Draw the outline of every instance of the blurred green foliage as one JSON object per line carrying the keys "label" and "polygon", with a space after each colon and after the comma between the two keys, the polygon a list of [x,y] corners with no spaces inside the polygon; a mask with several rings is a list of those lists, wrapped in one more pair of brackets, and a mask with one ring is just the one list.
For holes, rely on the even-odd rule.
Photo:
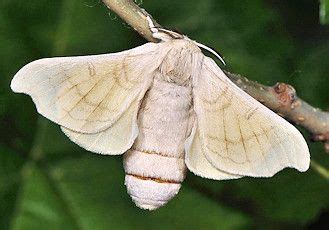
{"label": "blurred green foliage", "polygon": [[320,20],[322,24],[329,24],[329,0],[320,0]]}
{"label": "blurred green foliage", "polygon": [[[42,57],[107,53],[128,49],[146,42],[141,37],[102,5],[99,0],[62,0],[58,1],[36,0],[23,1],[15,0],[0,0],[0,7],[0,196],[0,229],[187,229],[241,229],[250,228],[269,229],[286,228],[293,229],[320,223],[319,214],[327,215],[329,204],[329,183],[312,169],[302,174],[288,168],[269,179],[259,179],[247,178],[229,181],[215,181],[199,178],[189,173],[178,196],[166,206],[154,212],[143,211],[135,207],[126,192],[123,184],[124,174],[120,157],[103,156],[90,153],[70,142],[57,126],[39,116],[29,97],[22,95],[14,95],[9,88],[11,78],[24,64]],[[283,81],[294,85],[301,97],[316,106],[326,109],[329,104],[329,39],[329,29],[318,22],[318,1],[298,0],[282,1],[274,0],[262,1],[214,0],[192,1],[188,0],[148,1],[138,2],[146,9],[164,26],[176,28],[198,41],[216,48],[225,56],[230,70],[266,84],[273,84],[277,81]],[[329,157],[324,153],[321,144],[310,143],[312,158],[329,168]]]}

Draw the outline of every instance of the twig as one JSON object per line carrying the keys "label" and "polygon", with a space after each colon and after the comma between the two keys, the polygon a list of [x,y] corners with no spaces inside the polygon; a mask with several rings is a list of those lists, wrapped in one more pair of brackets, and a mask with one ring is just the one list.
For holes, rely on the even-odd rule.
{"label": "twig", "polygon": [[[299,98],[297,97],[295,89],[290,85],[283,83],[278,83],[273,86],[267,86],[251,81],[240,75],[226,72],[227,76],[242,89],[269,108],[294,123],[306,128],[311,134],[311,139],[314,141],[321,141],[325,143],[325,150],[329,153],[329,113],[313,107]],[[123,20],[133,27],[136,31],[149,41],[156,42],[152,35],[147,23],[146,16],[150,16],[146,11],[138,6],[131,0],[103,0],[104,4],[110,9],[120,16]],[[154,21],[157,26],[161,26],[159,24]]]}
{"label": "twig", "polygon": [[[104,4],[111,10],[117,14],[127,23],[133,28],[142,36],[147,40],[153,42],[157,42],[157,40],[153,37],[151,32],[146,18],[147,16],[151,17],[151,15],[137,5],[131,0],[103,0]],[[153,21],[155,26],[160,26],[156,21],[152,18]]]}

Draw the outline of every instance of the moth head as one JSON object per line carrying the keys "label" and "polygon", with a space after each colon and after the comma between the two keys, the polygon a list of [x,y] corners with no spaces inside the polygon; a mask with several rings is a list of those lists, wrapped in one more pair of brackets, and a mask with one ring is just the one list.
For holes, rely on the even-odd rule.
{"label": "moth head", "polygon": [[153,37],[160,40],[161,42],[165,42],[175,40],[184,40],[191,41],[197,46],[208,51],[213,54],[225,65],[226,65],[225,61],[224,60],[218,52],[217,52],[213,49],[207,46],[190,39],[186,36],[181,34],[181,33],[163,28],[161,27],[155,26],[152,18],[148,15],[146,18],[148,22],[150,30],[151,30],[152,34]]}
{"label": "moth head", "polygon": [[196,61],[203,57],[200,48],[193,42],[189,39],[183,39],[174,39],[168,42],[170,48],[159,67],[160,71],[165,78],[171,82],[175,82],[176,84],[183,85],[187,83],[192,74],[195,70],[194,66]]}
{"label": "moth head", "polygon": [[179,33],[175,31],[168,30],[163,28],[157,28],[157,31],[154,35],[153,33],[154,37],[155,37],[159,39],[163,42],[171,41],[176,40],[184,40],[193,42],[196,46],[209,52],[216,56],[225,66],[226,64],[224,60],[218,52],[211,48],[207,46],[196,41],[192,40],[186,36]]}

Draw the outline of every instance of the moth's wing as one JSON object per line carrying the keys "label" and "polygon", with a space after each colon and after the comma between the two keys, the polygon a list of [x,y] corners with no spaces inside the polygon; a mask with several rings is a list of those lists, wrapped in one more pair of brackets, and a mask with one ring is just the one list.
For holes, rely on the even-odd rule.
{"label": "moth's wing", "polygon": [[138,133],[137,122],[136,120],[140,102],[152,82],[154,70],[158,67],[163,51],[159,49],[159,44],[149,43],[142,46],[122,52],[111,54],[89,56],[52,58],[37,60],[25,66],[14,76],[11,85],[13,91],[27,94],[31,96],[39,113],[60,125],[65,134],[72,140],[81,146],[91,151],[106,154],[121,154],[131,147]]}
{"label": "moth's wing", "polygon": [[201,144],[199,130],[197,126],[197,122],[195,122],[192,132],[185,144],[185,162],[188,169],[195,174],[202,177],[210,179],[219,180],[224,180],[241,178],[242,176],[226,173],[218,169],[211,164],[206,158],[203,150]]}
{"label": "moth's wing", "polygon": [[300,171],[305,171],[309,168],[310,160],[310,156],[307,144],[300,132],[295,127],[247,94],[230,81],[227,77],[211,58],[205,57],[201,69],[201,73],[193,77],[193,82],[194,108],[198,122],[198,129],[200,136],[200,140],[206,159],[217,169],[225,172],[244,176],[263,177],[269,177],[286,167],[295,168]]}
{"label": "moth's wing", "polygon": [[28,64],[21,69],[14,77],[11,83],[11,87],[14,92],[23,93],[30,95],[36,105],[38,112],[47,118],[68,129],[82,133],[95,133],[106,129],[116,122],[119,118],[129,107],[135,101],[141,100],[151,83],[153,71],[158,65],[157,55],[158,51],[158,45],[153,43],[148,43],[139,47],[129,50],[112,54],[72,57],[47,58],[38,60]]}
{"label": "moth's wing", "polygon": [[117,155],[122,154],[128,150],[133,144],[138,134],[137,118],[137,114],[139,106],[139,103],[136,99],[132,104],[114,124],[105,130],[95,133],[81,133],[73,131],[62,126],[61,129],[71,140],[87,150],[98,153],[102,154]]}

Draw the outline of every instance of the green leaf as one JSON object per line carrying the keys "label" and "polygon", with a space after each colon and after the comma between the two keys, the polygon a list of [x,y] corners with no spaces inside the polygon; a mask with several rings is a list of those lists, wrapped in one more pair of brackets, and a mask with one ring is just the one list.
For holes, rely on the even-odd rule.
{"label": "green leaf", "polygon": [[32,163],[26,164],[22,172],[23,177],[15,215],[12,220],[12,229],[37,229],[43,226],[47,226],[47,229],[80,229],[70,211],[70,207],[67,205],[65,200],[63,200],[56,187],[48,176],[46,172],[39,168],[35,164]]}
{"label": "green leaf", "polygon": [[329,24],[329,0],[320,0],[320,20],[321,24]]}
{"label": "green leaf", "polygon": [[15,210],[16,200],[16,195],[18,191],[20,182],[20,169],[22,168],[24,161],[21,156],[6,147],[0,145],[0,224],[3,229],[7,229],[10,224],[12,216]]}

